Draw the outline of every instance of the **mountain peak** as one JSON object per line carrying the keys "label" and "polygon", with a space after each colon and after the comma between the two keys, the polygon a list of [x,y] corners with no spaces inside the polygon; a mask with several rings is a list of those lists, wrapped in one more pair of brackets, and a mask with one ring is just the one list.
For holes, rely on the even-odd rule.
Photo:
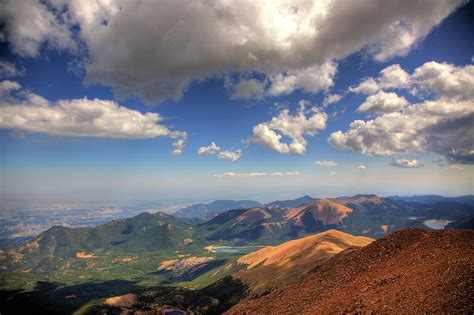
{"label": "mountain peak", "polygon": [[383,201],[383,198],[380,197],[374,194],[358,194],[343,200],[346,202],[351,203],[362,203],[366,202],[379,203]]}
{"label": "mountain peak", "polygon": [[314,200],[319,200],[316,198],[314,198],[307,195],[303,196],[295,199],[287,200],[276,201],[266,204],[267,207],[271,209],[274,208],[294,208]]}
{"label": "mountain peak", "polygon": [[255,201],[249,200],[216,200],[206,204],[203,203],[195,204],[179,210],[174,213],[174,215],[179,217],[191,219],[196,219],[209,220],[213,218],[219,214],[229,210],[238,209],[244,209],[261,206],[261,204]]}

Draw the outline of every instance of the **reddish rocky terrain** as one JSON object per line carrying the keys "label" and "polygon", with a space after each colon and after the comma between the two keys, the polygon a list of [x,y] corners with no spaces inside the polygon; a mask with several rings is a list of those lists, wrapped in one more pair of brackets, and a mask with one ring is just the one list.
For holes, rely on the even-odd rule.
{"label": "reddish rocky terrain", "polygon": [[315,314],[372,312],[379,313],[472,313],[474,309],[474,230],[459,231],[451,230],[427,232],[417,229],[408,229],[394,233],[358,250],[351,249],[341,252],[325,263],[317,267],[299,282],[276,290],[267,295],[238,304],[226,313],[230,314]]}

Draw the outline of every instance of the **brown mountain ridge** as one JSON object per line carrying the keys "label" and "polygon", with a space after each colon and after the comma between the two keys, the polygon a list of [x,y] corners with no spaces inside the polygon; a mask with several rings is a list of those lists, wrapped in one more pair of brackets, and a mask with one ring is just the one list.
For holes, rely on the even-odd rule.
{"label": "brown mountain ridge", "polygon": [[325,262],[338,253],[349,248],[359,248],[371,243],[373,239],[361,236],[355,236],[336,230],[329,230],[324,232],[298,239],[286,242],[276,246],[269,246],[257,251],[250,253],[239,258],[236,263],[246,265],[246,269],[235,273],[233,277],[245,283],[250,288],[249,297],[265,293],[274,288],[280,287],[284,285],[296,282],[317,266]]}

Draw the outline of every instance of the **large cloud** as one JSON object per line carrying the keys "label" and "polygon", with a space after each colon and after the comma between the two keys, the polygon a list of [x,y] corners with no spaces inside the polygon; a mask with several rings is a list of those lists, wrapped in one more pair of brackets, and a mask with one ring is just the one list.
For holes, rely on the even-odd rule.
{"label": "large cloud", "polygon": [[437,101],[426,101],[422,103],[408,106],[400,112],[389,113],[368,121],[358,120],[351,123],[347,132],[338,131],[331,134],[329,141],[334,147],[342,150],[355,151],[370,155],[388,155],[418,151],[428,151],[440,154],[451,160],[466,163],[474,163],[474,144],[472,140],[472,134],[474,134],[474,103],[470,101],[457,101],[441,100]]}
{"label": "large cloud", "polygon": [[[268,147],[280,153],[303,154],[306,150],[307,141],[304,136],[315,136],[318,132],[326,127],[327,115],[322,111],[316,107],[312,107],[306,111],[306,102],[301,100],[297,113],[292,115],[288,109],[281,110],[278,115],[274,117],[269,121],[258,124],[253,129],[253,134],[250,140],[253,143]],[[292,140],[289,144],[281,141],[284,135]]]}
{"label": "large cloud", "polygon": [[[404,102],[400,103],[398,98],[397,106],[393,106],[389,112],[369,121],[357,120],[351,123],[348,132],[338,131],[330,135],[329,141],[333,146],[339,149],[359,152],[371,155],[388,155],[418,151],[427,151],[437,153],[444,156],[449,162],[468,163],[474,163],[474,143],[471,138],[474,133],[474,94],[472,87],[474,83],[474,66],[457,67],[449,64],[429,62],[415,69],[412,75],[395,84],[393,80],[389,86],[383,75],[379,78],[375,79],[370,78],[364,81],[371,80],[375,82],[382,88],[403,88],[422,99],[419,103],[408,105]],[[370,107],[370,97],[376,98],[380,93],[389,94],[384,92],[380,92],[374,96],[370,96],[363,106]]]}
{"label": "large cloud", "polygon": [[365,48],[376,60],[385,60],[394,56],[406,54],[414,44],[428,34],[431,30],[465,0],[400,0],[396,1],[370,0],[343,2],[336,1],[282,0],[251,1],[245,0],[217,0],[209,1],[163,0],[159,1],[97,0],[93,1],[71,0],[66,7],[63,1],[55,1],[47,5],[31,0],[27,1],[3,0],[0,18],[4,23],[6,36],[15,51],[25,55],[35,56],[42,42],[47,42],[51,47],[71,49],[73,44],[68,26],[78,25],[80,39],[84,43],[88,53],[86,68],[88,82],[96,82],[111,86],[119,96],[137,95],[152,103],[168,97],[179,98],[188,85],[194,80],[230,71],[258,71],[280,83],[283,88],[270,89],[271,93],[286,93],[290,89],[300,88],[311,92],[321,90],[321,82],[299,82],[292,75],[337,60]]}
{"label": "large cloud", "polygon": [[0,99],[0,128],[18,130],[60,136],[96,137],[111,138],[119,138],[138,139],[153,138],[163,136],[171,137],[175,140],[173,144],[173,155],[180,154],[185,144],[187,133],[180,131],[173,131],[160,123],[163,119],[159,114],[150,112],[143,114],[138,111],[129,109],[109,100],[87,99],[60,100],[53,103],[36,94],[23,90],[17,82],[3,81],[0,86],[8,85],[8,95],[4,94]]}

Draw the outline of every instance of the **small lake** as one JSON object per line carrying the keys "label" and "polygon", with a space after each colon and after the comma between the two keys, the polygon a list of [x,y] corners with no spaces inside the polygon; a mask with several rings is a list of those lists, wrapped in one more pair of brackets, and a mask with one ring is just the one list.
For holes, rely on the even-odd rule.
{"label": "small lake", "polygon": [[434,219],[430,220],[427,220],[423,221],[423,225],[424,224],[432,229],[439,230],[445,229],[444,228],[445,226],[451,222],[452,221],[444,220],[439,220]]}
{"label": "small lake", "polygon": [[245,252],[249,252],[257,250],[263,248],[262,246],[258,246],[232,247],[228,246],[226,247],[222,246],[224,247],[213,247],[213,252],[218,253],[232,253]]}

